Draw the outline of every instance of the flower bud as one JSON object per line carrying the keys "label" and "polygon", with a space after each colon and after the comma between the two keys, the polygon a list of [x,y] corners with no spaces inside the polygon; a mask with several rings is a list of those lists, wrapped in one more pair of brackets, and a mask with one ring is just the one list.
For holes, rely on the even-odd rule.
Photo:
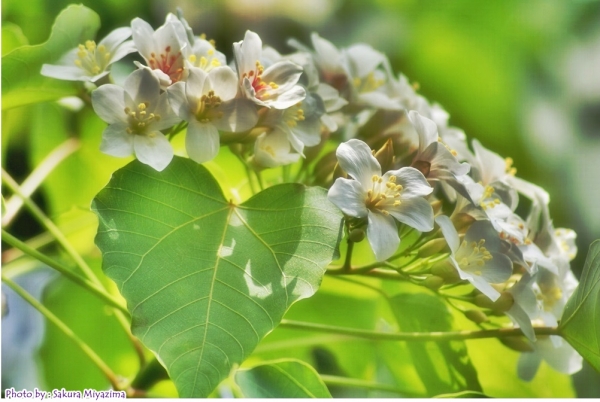
{"label": "flower bud", "polygon": [[394,152],[392,139],[388,137],[388,140],[384,144],[379,150],[375,152],[374,156],[380,164],[383,173],[393,169]]}
{"label": "flower bud", "polygon": [[446,283],[451,284],[460,281],[460,277],[454,266],[451,265],[448,260],[444,260],[446,261],[441,261],[433,265],[431,269],[431,274],[444,278]]}
{"label": "flower bud", "polygon": [[513,350],[520,352],[533,352],[534,350],[533,346],[532,346],[531,342],[524,337],[520,336],[516,337],[502,337],[498,338],[502,344]]}
{"label": "flower bud", "polygon": [[321,185],[327,187],[331,186],[334,180],[332,177],[332,173],[337,165],[337,161],[336,157],[335,152],[330,152],[322,157],[315,165],[313,172],[314,177],[316,185]]}
{"label": "flower bud", "polygon": [[475,220],[472,216],[464,213],[458,213],[452,217],[452,221],[458,233],[464,233],[471,225]]}
{"label": "flower bud", "polygon": [[482,294],[475,296],[474,301],[477,306],[484,308],[488,308],[501,313],[508,311],[514,303],[514,299],[511,293],[507,292],[502,292],[499,298],[495,302],[489,299],[486,295]]}
{"label": "flower bud", "polygon": [[472,321],[478,324],[488,321],[488,317],[485,313],[480,310],[471,309],[464,312],[465,317],[471,321]]}
{"label": "flower bud", "polygon": [[422,258],[430,256],[440,252],[446,247],[447,243],[444,238],[438,238],[429,241],[419,248],[418,252],[417,257]]}
{"label": "flower bud", "polygon": [[430,203],[434,213],[434,215],[438,215],[440,212],[442,208],[443,204],[441,200],[435,200],[431,202]]}
{"label": "flower bud", "polygon": [[363,229],[359,228],[355,228],[350,231],[348,238],[351,241],[357,243],[362,241],[365,237],[365,233]]}
{"label": "flower bud", "polygon": [[423,282],[423,285],[430,289],[435,291],[436,290],[440,288],[445,282],[444,278],[434,275],[430,275],[432,276],[428,276]]}

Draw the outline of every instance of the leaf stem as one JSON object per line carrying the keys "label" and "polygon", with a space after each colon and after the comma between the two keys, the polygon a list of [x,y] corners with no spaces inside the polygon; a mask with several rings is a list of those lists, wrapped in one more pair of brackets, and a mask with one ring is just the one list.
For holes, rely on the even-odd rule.
{"label": "leaf stem", "polygon": [[73,341],[92,362],[99,368],[110,383],[114,390],[118,390],[122,389],[119,379],[116,375],[108,366],[94,351],[91,347],[80,338],[62,321],[20,286],[4,275],[2,275],[2,281],[51,322],[66,336]]}
{"label": "leaf stem", "polygon": [[[60,230],[44,213],[31,199],[23,194],[19,186],[9,174],[2,168],[1,173],[2,180],[14,194],[23,199],[24,204],[27,208],[43,227],[50,233],[73,260],[86,277],[88,279],[100,287],[105,287],[89,266],[69,242]],[[141,345],[138,339],[133,336],[129,328],[130,324],[123,312],[118,309],[115,312],[115,316],[129,338],[137,353],[141,366],[145,365],[145,356]]]}
{"label": "leaf stem", "polygon": [[[27,197],[31,196],[50,173],[64,160],[79,148],[79,142],[76,138],[71,138],[61,144],[52,150],[23,182],[21,188],[23,195]],[[14,195],[6,202],[6,212],[2,219],[2,227],[8,226],[23,205],[23,199],[18,196]]]}
{"label": "leaf stem", "polygon": [[14,247],[19,249],[25,253],[49,266],[62,274],[70,280],[84,288],[111,306],[121,311],[126,314],[129,314],[125,306],[120,301],[110,294],[103,288],[76,274],[69,269],[61,265],[47,256],[30,247],[7,232],[2,228],[2,240]]}
{"label": "leaf stem", "polygon": [[347,387],[360,388],[377,391],[386,391],[400,394],[404,396],[418,397],[422,397],[424,396],[416,393],[400,389],[392,385],[372,382],[365,380],[331,375],[319,374],[322,381],[329,386],[343,386]]}
{"label": "leaf stem", "polygon": [[[433,341],[467,340],[476,339],[524,336],[520,328],[504,328],[485,330],[469,330],[449,332],[405,332],[401,333],[381,332],[320,324],[283,319],[280,324],[280,327],[339,334],[374,340],[403,341],[414,341],[418,342]],[[537,335],[561,335],[557,327],[538,327],[533,329]]]}
{"label": "leaf stem", "polygon": [[351,264],[352,256],[354,245],[354,241],[353,241],[349,239],[347,241],[347,249],[344,264],[341,269],[341,273],[345,273],[348,274],[352,271]]}

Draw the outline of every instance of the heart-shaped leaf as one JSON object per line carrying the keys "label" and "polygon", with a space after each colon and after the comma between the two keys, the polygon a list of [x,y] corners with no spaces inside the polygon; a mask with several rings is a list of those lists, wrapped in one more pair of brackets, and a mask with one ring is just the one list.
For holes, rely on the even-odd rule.
{"label": "heart-shaped leaf", "polygon": [[75,82],[59,80],[42,76],[40,72],[44,63],[52,64],[68,51],[76,47],[87,40],[93,40],[100,25],[99,16],[93,11],[83,5],[70,5],[58,15],[52,29],[51,35],[47,42],[33,46],[22,46],[2,57],[2,110],[33,103],[55,100],[65,96],[76,95],[79,87]]}
{"label": "heart-shaped leaf", "polygon": [[162,173],[135,161],[116,172],[110,182],[97,196],[92,205],[100,220],[96,242],[103,254],[103,270],[116,282],[132,316],[132,330],[164,365],[182,397],[205,397],[227,376],[232,366],[243,361],[266,334],[277,325],[290,305],[297,300],[311,296],[318,288],[327,264],[336,257],[340,234],[341,213],[328,201],[325,190],[296,184],[284,184],[269,188],[239,206],[225,200],[217,183],[205,168],[188,159],[176,157]]}
{"label": "heart-shaped leaf", "polygon": [[579,285],[566,304],[559,327],[562,335],[594,368],[600,372],[600,240],[596,240],[590,246]]}
{"label": "heart-shaped leaf", "polygon": [[309,365],[301,361],[293,359],[284,359],[280,360],[258,365],[248,369],[244,369],[236,371],[235,380],[245,397],[252,398],[331,398],[328,388],[321,379],[315,369]]}

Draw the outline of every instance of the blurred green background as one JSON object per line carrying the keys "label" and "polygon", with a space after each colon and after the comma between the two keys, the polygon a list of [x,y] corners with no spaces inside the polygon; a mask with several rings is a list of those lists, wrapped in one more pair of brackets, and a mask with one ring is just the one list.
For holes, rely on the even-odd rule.
{"label": "blurred green background", "polygon": [[[550,207],[555,226],[573,228],[578,234],[579,255],[572,265],[577,274],[581,271],[589,243],[600,236],[600,1],[524,0],[482,1],[354,0],[213,0],[86,0],[79,2],[99,13],[102,23],[98,38],[140,16],[156,28],[162,24],[166,14],[180,7],[196,34],[204,33],[216,40],[217,48],[231,60],[231,44],[242,39],[246,28],[257,32],[265,42],[283,53],[291,51],[285,41],[292,36],[307,44],[313,30],[340,47],[363,41],[387,54],[395,71],[404,73],[411,81],[419,83],[421,93],[431,101],[440,103],[450,114],[450,125],[462,128],[470,139],[477,138],[487,147],[505,157],[513,157],[519,176],[545,188],[551,195]],[[53,217],[70,224],[80,220],[94,221],[86,210],[95,193],[106,183],[111,172],[126,162],[95,152],[103,125],[96,117],[85,114],[76,118],[54,104],[20,107],[2,113],[2,166],[21,181],[51,148],[70,136],[82,135],[82,141],[91,146],[75,161],[52,174],[44,188],[33,197]],[[2,55],[23,43],[37,44],[46,41],[55,16],[71,2],[67,0],[2,0]],[[573,378],[578,396],[600,396],[600,376],[587,367]],[[69,312],[72,296],[66,296],[60,285],[71,289],[70,283],[53,286],[46,298],[67,318],[79,313]],[[73,319],[99,348],[106,347],[99,334],[105,325],[114,326],[114,321],[105,316],[88,325]],[[59,378],[82,375],[78,366],[85,357],[74,355],[72,367],[46,373],[45,380],[49,385],[60,384]],[[23,216],[9,230],[23,239],[42,231]],[[122,356],[115,355],[113,362],[127,372],[136,369],[128,366],[126,341],[120,339],[113,342],[122,345]],[[47,340],[42,347],[42,359],[54,360],[63,352]],[[94,232],[85,229],[81,247],[92,258],[98,257],[89,245]],[[52,137],[53,130],[62,133],[59,138]],[[77,294],[78,300],[86,300],[87,295]],[[61,337],[50,329],[49,337]],[[86,165],[82,170],[78,166],[83,160]],[[99,310],[91,305],[89,311]]]}

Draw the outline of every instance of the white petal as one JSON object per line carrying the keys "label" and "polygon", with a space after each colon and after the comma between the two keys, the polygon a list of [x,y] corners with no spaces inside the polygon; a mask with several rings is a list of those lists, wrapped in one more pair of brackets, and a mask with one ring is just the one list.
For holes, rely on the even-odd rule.
{"label": "white petal", "polygon": [[422,116],[416,111],[410,111],[408,115],[409,119],[417,132],[419,139],[419,153],[423,152],[429,145],[433,143],[437,143],[438,138],[438,134],[437,125],[431,120],[427,118]]}
{"label": "white petal", "polygon": [[202,163],[214,159],[218,153],[220,144],[220,140],[218,130],[211,124],[204,124],[194,120],[190,122],[190,123],[187,129],[186,140],[186,150],[190,158],[198,163]]}
{"label": "white petal", "polygon": [[530,341],[535,342],[536,338],[534,330],[529,317],[525,312],[519,305],[515,303],[506,313],[517,326],[521,329],[523,333]]}
{"label": "white petal", "polygon": [[129,134],[125,131],[127,126],[124,124],[117,124],[110,124],[102,133],[102,141],[100,147],[100,151],[106,154],[117,157],[125,157],[133,154],[133,139],[134,135]]}
{"label": "white petal", "polygon": [[300,154],[290,152],[291,146],[285,134],[279,131],[275,131],[268,134],[264,133],[257,138],[255,145],[255,150],[254,161],[258,166],[270,168],[278,166],[285,165],[296,162],[300,158]]}
{"label": "white petal", "polygon": [[359,218],[367,216],[368,212],[365,203],[366,195],[361,186],[357,181],[342,178],[338,178],[331,187],[328,192],[328,199],[341,210],[346,215]]}
{"label": "white petal", "polygon": [[395,207],[389,207],[387,210],[391,215],[399,221],[422,232],[430,232],[433,228],[434,216],[432,206],[423,198],[411,198],[402,200],[400,205]]}
{"label": "white petal", "polygon": [[479,276],[459,270],[459,275],[462,279],[466,279],[476,288],[489,298],[490,300],[495,301],[500,297],[500,293],[486,281],[483,277]]}
{"label": "white petal", "polygon": [[306,92],[304,88],[298,85],[296,85],[289,90],[285,92],[280,94],[272,99],[268,98],[264,100],[265,105],[278,109],[286,109],[304,100],[306,96]]}
{"label": "white petal", "polygon": [[396,184],[402,185],[403,189],[401,193],[401,200],[408,198],[421,197],[429,195],[433,190],[422,173],[417,169],[410,167],[404,167],[400,169],[392,171],[388,171],[383,177],[385,182],[392,175],[396,176]]}
{"label": "white petal", "polygon": [[48,77],[62,80],[75,81],[86,81],[90,80],[89,74],[83,69],[76,66],[69,66],[57,65],[43,64],[41,71],[41,75]]}
{"label": "white petal", "polygon": [[377,91],[370,91],[372,92],[361,93],[358,97],[360,104],[364,104],[370,107],[378,108],[384,110],[402,110],[403,108],[399,101],[391,98],[383,92]]}
{"label": "white petal", "polygon": [[93,91],[91,95],[93,108],[96,113],[101,119],[110,124],[127,121],[127,116],[125,113],[125,100],[123,88],[112,84],[106,84]]}
{"label": "white petal", "polygon": [[284,92],[288,90],[297,83],[303,71],[302,67],[289,61],[281,61],[274,64],[265,70],[262,76],[263,81],[267,83],[273,82],[278,85],[276,92]]}
{"label": "white petal", "polygon": [[136,105],[139,103],[148,102],[152,103],[152,101],[159,97],[160,87],[159,81],[152,73],[149,69],[142,68],[131,73],[124,82],[124,88]]}
{"label": "white petal", "polygon": [[158,131],[145,135],[134,135],[134,149],[136,156],[139,161],[152,167],[158,171],[164,170],[172,160],[173,156],[173,150],[171,145],[165,136]]}
{"label": "white petal", "polygon": [[208,75],[205,71],[199,68],[193,67],[189,69],[189,74],[186,83],[185,90],[187,98],[190,100],[194,99],[195,103],[204,95],[209,91],[205,91],[206,79]]}
{"label": "white petal", "polygon": [[377,51],[368,45],[358,43],[344,50],[344,55],[350,64],[353,76],[362,78],[375,70],[377,66],[384,62],[385,57],[381,52]]}
{"label": "white petal", "polygon": [[367,237],[377,260],[379,261],[383,261],[392,256],[398,248],[400,241],[397,228],[393,218],[382,214],[369,211],[368,218]]}
{"label": "white petal", "polygon": [[150,104],[149,112],[152,112],[159,115],[160,119],[152,123],[150,130],[162,130],[171,127],[181,121],[181,119],[175,113],[169,103],[168,98],[168,93],[164,92],[158,98],[155,102]]}
{"label": "white petal", "polygon": [[457,232],[449,217],[441,215],[435,218],[435,222],[439,225],[443,235],[451,250],[454,254],[458,249],[460,244],[460,240]]}
{"label": "white petal", "polygon": [[137,49],[142,56],[147,59],[149,58],[150,54],[154,49],[154,31],[150,25],[145,21],[139,18],[134,18],[131,23],[132,33],[133,40]]}
{"label": "white petal", "polygon": [[248,30],[245,34],[244,40],[239,47],[239,51],[235,52],[236,63],[238,67],[238,73],[241,77],[242,73],[256,70],[256,62],[260,60],[262,49],[262,42],[259,36],[255,33]]}
{"label": "white petal", "polygon": [[551,367],[560,372],[566,374],[573,374],[581,370],[582,366],[582,358],[567,342],[563,341],[559,347],[553,347],[551,340],[542,340],[545,342],[539,342],[538,346],[542,356]]}
{"label": "white petal", "polygon": [[502,283],[509,279],[512,273],[512,262],[506,255],[495,252],[491,252],[492,259],[485,262],[485,265],[481,269],[481,275],[487,282],[492,283]]}
{"label": "white petal", "polygon": [[519,378],[524,381],[530,381],[534,378],[537,371],[541,362],[541,358],[537,352],[525,352],[520,355],[518,362],[517,369]]}
{"label": "white petal", "polygon": [[185,87],[186,83],[182,82],[177,82],[169,87],[167,90],[168,100],[170,105],[173,110],[181,119],[185,120],[189,120],[193,117],[190,111],[191,106],[189,105],[188,100],[185,93]]}
{"label": "white petal", "polygon": [[340,167],[352,177],[360,182],[365,192],[372,188],[372,177],[375,175],[381,175],[381,168],[379,162],[374,158],[368,145],[362,141],[354,139],[348,141],[339,145],[336,151],[336,156],[338,160]]}
{"label": "white petal", "polygon": [[137,50],[133,41],[129,40],[124,42],[115,49],[111,54],[109,64],[111,64],[119,60],[120,60],[128,54],[136,52]]}
{"label": "white petal", "polygon": [[127,27],[121,27],[112,31],[103,39],[98,43],[98,46],[104,45],[108,51],[112,54],[115,48],[125,41],[131,36],[132,32],[131,28]]}
{"label": "white petal", "polygon": [[228,101],[236,96],[238,88],[238,80],[236,75],[233,70],[227,66],[213,68],[208,74],[208,79],[211,85],[211,89],[214,90],[216,95],[220,97],[222,101]]}
{"label": "white petal", "polygon": [[219,130],[231,132],[242,132],[247,131],[254,127],[258,120],[258,116],[255,104],[251,100],[240,98],[238,98],[224,103],[218,108],[218,112],[222,112],[224,114],[221,118],[213,120],[213,123]]}

